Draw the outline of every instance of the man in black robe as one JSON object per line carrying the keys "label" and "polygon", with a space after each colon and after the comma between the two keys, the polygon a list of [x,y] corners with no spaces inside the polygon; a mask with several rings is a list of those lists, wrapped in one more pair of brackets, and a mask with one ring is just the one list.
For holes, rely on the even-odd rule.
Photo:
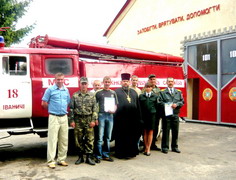
{"label": "man in black robe", "polygon": [[134,157],[139,154],[138,147],[138,141],[140,137],[141,133],[141,115],[138,97],[138,95],[135,90],[129,88],[130,81],[130,74],[126,73],[124,73],[120,75],[122,80],[121,83],[122,87],[115,90],[118,100],[117,110],[115,114],[114,121],[114,127],[115,149],[115,154],[117,158],[122,158],[126,159]]}

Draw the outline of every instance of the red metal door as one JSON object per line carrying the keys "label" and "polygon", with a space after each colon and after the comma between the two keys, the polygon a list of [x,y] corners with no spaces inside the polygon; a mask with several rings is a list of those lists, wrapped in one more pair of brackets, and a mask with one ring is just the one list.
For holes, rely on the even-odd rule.
{"label": "red metal door", "polygon": [[236,78],[233,79],[227,86],[222,89],[221,100],[221,122],[226,123],[232,123],[236,124],[235,112],[236,108]]}

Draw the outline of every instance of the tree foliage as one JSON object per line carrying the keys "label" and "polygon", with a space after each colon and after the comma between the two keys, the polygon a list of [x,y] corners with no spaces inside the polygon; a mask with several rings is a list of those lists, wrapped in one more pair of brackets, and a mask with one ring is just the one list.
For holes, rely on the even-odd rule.
{"label": "tree foliage", "polygon": [[3,27],[9,27],[11,28],[6,31],[0,31],[0,35],[4,36],[6,46],[9,46],[14,43],[19,43],[23,38],[25,36],[34,28],[34,24],[30,25],[27,25],[27,26],[20,29],[16,30],[16,25],[18,21],[27,11],[27,9],[26,9],[33,0],[23,0],[19,1],[15,0],[0,0],[0,28]]}

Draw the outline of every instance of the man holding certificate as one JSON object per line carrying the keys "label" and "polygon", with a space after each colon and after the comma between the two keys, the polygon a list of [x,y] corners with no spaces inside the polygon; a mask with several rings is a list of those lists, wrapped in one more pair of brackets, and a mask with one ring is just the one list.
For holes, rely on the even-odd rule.
{"label": "man holding certificate", "polygon": [[163,131],[162,136],[162,152],[166,154],[168,153],[169,147],[169,139],[170,129],[172,133],[172,135],[171,148],[173,152],[179,153],[181,152],[178,148],[178,143],[179,123],[179,115],[180,109],[184,104],[184,100],[181,91],[174,88],[174,78],[168,76],[167,81],[167,85],[168,87],[160,92],[159,102],[165,110],[165,114],[163,116],[162,127]]}
{"label": "man holding certificate", "polygon": [[[111,90],[110,87],[111,83],[111,79],[108,75],[103,78],[103,83],[104,87],[102,90],[98,90],[95,95],[96,99],[97,102],[99,106],[98,123],[98,138],[96,150],[96,158],[95,162],[99,164],[101,159],[111,162],[113,162],[113,160],[110,156],[110,143],[113,126],[113,114],[115,113],[117,106],[117,96],[115,92],[116,91]],[[102,148],[103,141],[104,139],[104,144]]]}

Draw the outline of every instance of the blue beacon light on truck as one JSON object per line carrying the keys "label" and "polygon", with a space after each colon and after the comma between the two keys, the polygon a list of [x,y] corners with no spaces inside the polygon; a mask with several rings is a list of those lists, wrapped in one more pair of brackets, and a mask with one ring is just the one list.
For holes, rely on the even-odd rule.
{"label": "blue beacon light on truck", "polygon": [[0,36],[0,49],[2,46],[3,48],[5,44],[4,40],[4,37],[2,36]]}

